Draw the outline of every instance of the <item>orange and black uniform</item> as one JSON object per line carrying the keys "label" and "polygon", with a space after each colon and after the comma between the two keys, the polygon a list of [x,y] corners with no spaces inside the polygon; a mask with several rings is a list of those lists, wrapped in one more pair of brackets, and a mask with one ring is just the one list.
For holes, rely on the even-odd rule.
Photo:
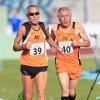
{"label": "orange and black uniform", "polygon": [[59,46],[63,51],[63,53],[61,53],[61,54],[57,52],[56,57],[56,71],[59,72],[67,72],[69,75],[71,79],[78,79],[80,75],[81,71],[81,65],[79,57],[79,49],[81,48],[77,47],[73,47],[71,44],[71,43],[73,40],[80,41],[80,37],[77,35],[76,35],[74,27],[75,27],[75,23],[74,21],[71,29],[69,32],[67,32],[63,33],[59,28],[60,25],[58,25],[57,30],[55,34],[55,38]]}
{"label": "orange and black uniform", "polygon": [[20,60],[21,67],[21,71],[23,74],[23,69],[25,66],[25,69],[31,68],[32,69],[36,69],[40,68],[40,69],[45,67],[46,69],[48,65],[48,61],[46,51],[46,41],[45,43],[46,38],[41,28],[39,30],[35,30],[32,28],[31,27],[28,37],[27,35],[27,39],[26,44],[28,42],[32,43],[31,47],[28,51],[28,49],[24,49],[21,55]]}

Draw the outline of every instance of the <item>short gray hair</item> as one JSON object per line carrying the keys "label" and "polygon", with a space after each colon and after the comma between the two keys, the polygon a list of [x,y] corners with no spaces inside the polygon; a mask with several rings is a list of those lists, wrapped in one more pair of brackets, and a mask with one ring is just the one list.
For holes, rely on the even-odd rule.
{"label": "short gray hair", "polygon": [[34,7],[38,9],[39,11],[39,7],[36,5],[29,5],[26,9],[26,13],[28,13],[28,9]]}
{"label": "short gray hair", "polygon": [[65,11],[65,10],[69,12],[70,15],[72,15],[72,10],[70,8],[66,7],[60,7],[58,10],[57,14],[59,18],[59,15],[61,11]]}

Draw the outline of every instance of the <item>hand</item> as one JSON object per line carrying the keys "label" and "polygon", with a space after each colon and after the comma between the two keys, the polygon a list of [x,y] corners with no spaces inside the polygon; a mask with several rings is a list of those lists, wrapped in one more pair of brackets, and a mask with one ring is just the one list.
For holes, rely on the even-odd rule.
{"label": "hand", "polygon": [[61,48],[58,47],[56,50],[58,51],[56,52],[62,53],[63,52]]}
{"label": "hand", "polygon": [[25,49],[30,49],[32,44],[32,42],[27,42],[25,45]]}
{"label": "hand", "polygon": [[72,46],[76,46],[74,47],[79,46],[80,46],[80,42],[74,40],[73,42],[72,40]]}
{"label": "hand", "polygon": [[56,51],[57,50],[53,47],[51,47],[51,50],[54,54]]}

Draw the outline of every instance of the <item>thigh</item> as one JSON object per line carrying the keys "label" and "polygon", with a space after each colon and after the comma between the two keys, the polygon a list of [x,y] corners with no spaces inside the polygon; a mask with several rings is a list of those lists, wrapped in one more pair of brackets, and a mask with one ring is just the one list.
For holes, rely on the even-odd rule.
{"label": "thigh", "polygon": [[39,72],[36,76],[35,78],[36,82],[36,85],[37,91],[41,91],[45,92],[47,82],[47,78],[48,76],[47,71],[41,71],[43,72]]}
{"label": "thigh", "polygon": [[24,95],[28,95],[32,96],[34,83],[34,78],[33,78],[29,75],[22,75],[22,79],[23,87],[23,91]]}
{"label": "thigh", "polygon": [[80,78],[81,70],[82,72],[82,67],[80,66],[74,65],[76,66],[71,66],[69,69],[68,74],[69,72],[70,79],[74,80],[78,80]]}
{"label": "thigh", "polygon": [[64,72],[60,73],[58,73],[58,78],[62,89],[69,89],[69,78],[68,73]]}

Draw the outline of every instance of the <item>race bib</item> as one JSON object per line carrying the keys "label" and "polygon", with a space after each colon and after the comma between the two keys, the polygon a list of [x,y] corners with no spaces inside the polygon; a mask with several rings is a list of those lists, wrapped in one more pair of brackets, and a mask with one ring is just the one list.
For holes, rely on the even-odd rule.
{"label": "race bib", "polygon": [[66,41],[62,42],[59,42],[59,46],[62,50],[63,52],[61,53],[65,53],[68,54],[73,52],[73,48],[72,43],[71,41]]}
{"label": "race bib", "polygon": [[44,42],[40,43],[35,43],[31,45],[30,51],[30,55],[34,56],[43,54],[44,52]]}

